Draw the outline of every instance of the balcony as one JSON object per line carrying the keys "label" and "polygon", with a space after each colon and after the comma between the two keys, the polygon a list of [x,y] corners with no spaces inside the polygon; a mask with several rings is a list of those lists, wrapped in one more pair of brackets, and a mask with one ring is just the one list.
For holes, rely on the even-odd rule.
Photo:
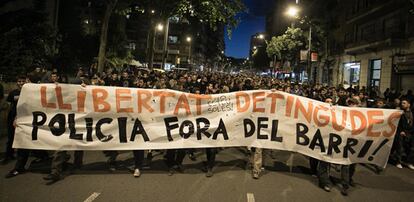
{"label": "balcony", "polygon": [[345,44],[345,53],[350,55],[357,54],[365,53],[379,50],[390,47],[400,46],[403,45],[406,40],[406,37],[404,32],[397,32],[393,32],[385,33],[381,32],[377,32],[373,34],[364,36],[363,39],[353,42],[349,42]]}
{"label": "balcony", "polygon": [[381,0],[373,4],[368,7],[366,7],[358,9],[358,11],[347,16],[346,23],[349,24],[355,23],[372,19],[378,18],[385,15],[387,13],[394,12],[399,9],[403,8],[403,6],[401,6],[405,3],[401,0]]}

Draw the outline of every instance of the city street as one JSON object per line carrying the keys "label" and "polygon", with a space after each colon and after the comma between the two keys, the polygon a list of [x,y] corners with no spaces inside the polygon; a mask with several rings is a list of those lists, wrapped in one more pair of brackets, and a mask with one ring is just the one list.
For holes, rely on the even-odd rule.
{"label": "city street", "polygon": [[[104,155],[100,152],[85,152],[84,165],[81,170],[72,171],[70,163],[65,173],[65,178],[53,184],[49,184],[41,178],[49,171],[46,165],[31,166],[32,171],[9,179],[2,178],[6,173],[13,168],[15,161],[0,167],[1,178],[0,183],[0,201],[4,202],[11,201],[250,201],[381,201],[410,201],[414,196],[414,172],[406,168],[399,169],[390,164],[381,175],[375,174],[369,167],[358,165],[354,179],[357,184],[355,188],[351,188],[347,197],[341,195],[338,185],[334,185],[330,193],[324,191],[317,186],[317,178],[308,174],[308,162],[306,158],[299,154],[292,155],[288,152],[275,151],[271,153],[270,151],[265,151],[265,169],[259,180],[253,179],[249,171],[245,169],[246,165],[246,158],[245,151],[237,148],[227,148],[218,153],[213,177],[207,179],[201,169],[205,154],[199,150],[196,154],[198,160],[193,162],[187,156],[184,161],[185,173],[177,173],[172,176],[168,176],[168,170],[162,159],[162,155],[156,152],[150,168],[145,168],[141,171],[142,175],[138,178],[134,178],[128,168],[132,163],[132,152],[122,152],[118,157],[119,161],[118,170],[111,173],[106,166]],[[333,167],[330,172],[335,181],[340,175]],[[5,138],[1,142],[3,146]],[[69,162],[73,162],[73,157]]]}
{"label": "city street", "polygon": [[202,202],[334,201],[389,202],[414,201],[414,0],[152,0],[148,1],[136,0],[0,0],[0,18],[5,19],[0,30],[0,202],[93,202],[97,201]]}

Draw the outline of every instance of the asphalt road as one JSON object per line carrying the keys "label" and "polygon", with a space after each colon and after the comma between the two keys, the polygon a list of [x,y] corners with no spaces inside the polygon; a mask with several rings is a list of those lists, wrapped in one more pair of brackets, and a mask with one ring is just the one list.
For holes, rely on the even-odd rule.
{"label": "asphalt road", "polygon": [[[197,161],[192,161],[186,156],[184,163],[186,169],[184,173],[177,173],[172,176],[168,176],[162,153],[156,155],[148,168],[143,169],[141,177],[134,178],[129,168],[132,164],[132,152],[123,152],[118,158],[118,170],[110,172],[106,164],[106,159],[102,153],[95,151],[85,152],[84,165],[81,170],[73,170],[70,164],[66,170],[64,179],[53,184],[49,184],[41,178],[48,172],[48,165],[44,164],[28,166],[31,171],[10,179],[4,179],[4,175],[13,168],[15,161],[0,166],[0,202],[15,201],[161,201],[245,201],[252,202],[275,201],[412,201],[414,197],[414,172],[407,168],[399,169],[389,164],[384,172],[379,175],[374,173],[371,168],[363,165],[358,165],[354,179],[358,186],[351,188],[348,196],[341,196],[338,185],[334,185],[332,191],[328,193],[318,187],[316,178],[309,175],[308,162],[307,158],[299,154],[279,151],[265,152],[265,168],[259,180],[252,179],[250,170],[246,170],[246,156],[242,149],[236,148],[226,148],[218,153],[213,177],[207,179],[201,168],[206,157],[202,149],[197,152]],[[334,180],[341,175],[334,169],[330,169]],[[3,150],[4,138],[1,143]]]}

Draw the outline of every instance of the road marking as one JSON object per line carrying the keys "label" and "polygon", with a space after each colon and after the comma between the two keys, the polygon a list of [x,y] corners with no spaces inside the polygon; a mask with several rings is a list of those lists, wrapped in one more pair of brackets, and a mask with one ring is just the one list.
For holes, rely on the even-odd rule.
{"label": "road marking", "polygon": [[247,202],[255,202],[254,194],[252,193],[247,193]]}
{"label": "road marking", "polygon": [[97,198],[100,194],[100,193],[95,192],[89,196],[86,200],[83,201],[85,202],[91,202]]}

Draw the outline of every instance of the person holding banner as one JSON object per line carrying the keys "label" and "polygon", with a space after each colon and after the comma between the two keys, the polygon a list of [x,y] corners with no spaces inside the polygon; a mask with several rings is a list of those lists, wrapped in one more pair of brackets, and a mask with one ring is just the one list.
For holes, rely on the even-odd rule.
{"label": "person holding banner", "polygon": [[[352,179],[356,169],[356,163],[349,165],[342,165],[341,168],[341,182],[342,186],[341,193],[342,195],[347,196],[348,194],[348,190],[350,186],[355,186],[353,179]],[[349,98],[347,101],[347,105],[350,107],[358,107],[359,103],[360,104],[358,100],[355,98]]]}
{"label": "person holding banner", "polygon": [[7,125],[8,139],[6,145],[6,151],[4,159],[2,160],[2,164],[6,164],[11,160],[15,158],[14,155],[14,150],[12,147],[14,139],[15,133],[15,128],[13,124],[15,120],[17,113],[17,108],[16,110],[17,105],[20,95],[21,90],[23,86],[26,82],[26,76],[21,75],[17,77],[17,89],[13,90],[9,93],[7,99],[5,100],[11,104],[10,107],[9,114],[8,112]]}
{"label": "person holding banner", "polygon": [[[328,192],[330,192],[331,188],[331,182],[329,178],[329,175],[330,163],[325,161],[315,159],[315,161],[318,161],[317,170],[317,174],[319,181],[319,187]],[[325,100],[326,103],[333,104],[333,99],[329,97],[328,96]],[[312,157],[311,159],[313,159]]]}
{"label": "person holding banner", "polygon": [[[55,151],[52,162],[51,167],[51,173],[46,176],[42,178],[45,180],[55,182],[61,180],[62,178],[63,165],[70,159],[70,155],[67,154],[67,151],[62,150],[64,151]],[[82,151],[75,151],[74,154],[74,160],[75,168],[79,168],[82,166],[83,156],[84,152]],[[49,83],[53,83],[56,84],[56,88],[59,84],[59,77],[57,73],[58,72],[52,72],[49,79]],[[86,85],[83,80],[81,85]]]}
{"label": "person holding banner", "polygon": [[[166,152],[165,156],[166,162],[168,169],[168,175],[171,176],[176,172],[174,171],[183,172],[184,172],[184,168],[182,164],[183,160],[185,157],[187,149],[167,149]],[[161,89],[162,87],[166,87],[165,84],[165,80],[166,79],[162,78],[156,83],[155,88]],[[180,81],[179,86],[186,86],[185,91],[189,92],[190,85],[186,85],[185,81]],[[172,90],[179,90],[178,87]]]}
{"label": "person holding banner", "polygon": [[[11,178],[26,172],[25,166],[26,166],[30,154],[34,155],[37,159],[33,160],[32,163],[36,163],[43,162],[49,159],[49,156],[46,150],[39,150],[21,149],[17,149],[17,161],[16,161],[14,169],[10,171],[6,174],[5,178]],[[25,81],[27,81],[27,83],[31,83],[31,79],[26,78]],[[22,81],[25,76],[21,76],[20,78]],[[13,128],[16,128],[15,123],[13,123]]]}

